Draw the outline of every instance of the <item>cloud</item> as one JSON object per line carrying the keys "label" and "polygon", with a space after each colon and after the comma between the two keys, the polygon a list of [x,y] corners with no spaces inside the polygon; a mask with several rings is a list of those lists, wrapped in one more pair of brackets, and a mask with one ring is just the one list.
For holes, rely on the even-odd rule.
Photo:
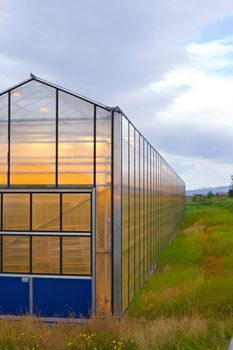
{"label": "cloud", "polygon": [[[153,128],[151,124],[147,132],[150,133],[150,138],[154,138],[159,149],[175,158],[180,157],[183,167],[182,175],[187,178],[188,183],[194,183],[198,182],[201,187],[201,182],[210,183],[217,186],[216,180],[220,178],[219,173],[226,182],[232,170],[233,156],[233,101],[232,97],[233,85],[232,75],[227,75],[223,73],[215,63],[217,57],[222,60],[233,51],[233,42],[232,37],[228,37],[221,40],[197,44],[193,43],[187,46],[187,51],[189,55],[189,60],[186,65],[178,67],[166,74],[164,79],[153,84],[152,88],[155,94],[160,94],[165,95],[172,90],[179,91],[179,88],[186,86],[186,91],[183,91],[175,97],[171,104],[154,115],[153,122]],[[233,58],[228,56],[227,67],[233,67]],[[207,72],[205,61],[202,65],[202,59],[206,60],[208,55],[209,68]],[[187,171],[186,167],[192,163],[193,165],[192,171]],[[153,129],[157,131],[153,136],[151,130]],[[194,174],[198,174],[199,171],[199,176],[195,179]],[[212,47],[212,51],[207,50]],[[220,69],[224,68],[223,64]]]}
{"label": "cloud", "polygon": [[[205,23],[212,20],[233,14],[233,5],[227,0],[219,2],[212,0],[208,0],[204,3],[199,0],[186,1],[182,0],[162,1],[146,0],[148,1],[99,0],[95,2],[69,0],[69,7],[65,2],[55,0],[35,2],[27,0],[10,0],[1,2],[1,19],[0,52],[10,59],[16,59],[20,61],[20,74],[24,80],[26,72],[33,70],[35,74],[40,74],[46,77],[51,75],[56,78],[56,82],[108,103],[112,102],[116,96],[120,93],[138,89],[162,78],[167,71],[186,60],[186,53],[183,47],[192,38],[198,38],[198,28]],[[14,82],[16,74],[8,72]]]}
{"label": "cloud", "polygon": [[[0,0],[0,89],[4,89],[13,84],[28,77],[30,72],[109,105],[119,105],[142,132],[158,149],[182,160],[186,157],[230,164],[232,151],[230,141],[232,137],[231,116],[232,104],[231,99],[232,83],[230,78],[225,74],[232,70],[232,37],[201,43],[202,28],[233,15],[233,2],[226,0],[189,0],[168,0],[164,1],[152,0],[141,1],[105,0],[92,1],[69,0],[68,4],[63,1],[51,0],[32,1],[28,0]],[[183,162],[184,170],[187,164]]]}
{"label": "cloud", "polygon": [[220,186],[228,185],[230,182],[230,175],[232,172],[232,164],[228,163],[221,163],[206,159],[195,157],[189,157],[174,155],[169,154],[171,153],[163,153],[163,155],[174,168],[177,169],[178,173],[182,175],[185,180],[187,189],[191,189],[200,188]]}

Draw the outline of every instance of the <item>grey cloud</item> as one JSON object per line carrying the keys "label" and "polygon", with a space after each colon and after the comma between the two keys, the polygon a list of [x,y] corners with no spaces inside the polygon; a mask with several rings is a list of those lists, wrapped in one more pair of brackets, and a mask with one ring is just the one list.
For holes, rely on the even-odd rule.
{"label": "grey cloud", "polygon": [[[167,125],[156,121],[156,116],[159,111],[171,105],[177,95],[187,88],[175,89],[163,96],[145,92],[146,87],[151,83],[162,79],[165,73],[188,60],[183,46],[194,40],[198,40],[200,28],[207,23],[233,14],[233,2],[226,0],[189,0],[128,0],[99,0],[95,1],[67,0],[42,0],[38,1],[22,0],[0,0],[0,89],[4,89],[29,75],[30,71],[37,75],[109,105],[120,105],[145,135],[158,149],[171,154],[205,157],[231,160],[232,148],[230,140],[233,136],[224,131],[215,131],[214,139],[203,130],[187,130],[187,126]],[[224,155],[224,149],[229,149],[228,156]]]}
{"label": "grey cloud", "polygon": [[[26,72],[32,70],[45,76],[54,76],[58,83],[100,100],[106,103],[120,92],[131,90],[148,84],[161,78],[165,72],[186,59],[185,55],[181,47],[191,38],[197,37],[197,27],[205,20],[215,15],[221,16],[221,9],[233,10],[233,5],[229,7],[222,2],[221,6],[210,0],[201,5],[203,11],[199,11],[199,1],[190,1],[188,7],[185,1],[162,1],[148,0],[144,2],[138,0],[126,2],[122,0],[77,1],[71,0],[67,2],[54,0],[47,1],[10,0],[1,2],[1,12],[4,16],[1,24],[0,51],[10,58],[15,58],[21,62],[20,66],[23,79]],[[9,72],[13,80],[15,76]]]}
{"label": "grey cloud", "polygon": [[[165,152],[175,155],[178,154],[185,157],[192,157],[212,160],[221,163],[233,163],[233,145],[232,141],[233,137],[233,131],[223,127],[221,129],[210,125],[204,129],[197,125],[190,126],[183,123],[181,126],[179,123],[173,122],[169,125],[160,121],[154,122],[152,127],[146,131],[150,139],[154,139],[154,144]],[[150,130],[158,130],[156,132]]]}

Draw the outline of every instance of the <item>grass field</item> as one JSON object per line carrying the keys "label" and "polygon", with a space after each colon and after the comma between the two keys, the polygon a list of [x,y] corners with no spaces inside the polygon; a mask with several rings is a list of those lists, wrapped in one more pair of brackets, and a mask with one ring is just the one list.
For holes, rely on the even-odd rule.
{"label": "grass field", "polygon": [[137,295],[126,316],[122,321],[111,318],[105,320],[95,319],[86,324],[80,326],[69,323],[50,325],[26,318],[22,321],[15,322],[8,319],[0,322],[0,349],[116,349],[126,349],[130,350],[139,349],[160,349],[164,350],[181,349],[226,349],[233,334],[233,200],[222,198],[198,203],[187,202],[186,216],[177,233],[176,237],[166,249],[160,260],[157,273],[149,278],[145,286]]}

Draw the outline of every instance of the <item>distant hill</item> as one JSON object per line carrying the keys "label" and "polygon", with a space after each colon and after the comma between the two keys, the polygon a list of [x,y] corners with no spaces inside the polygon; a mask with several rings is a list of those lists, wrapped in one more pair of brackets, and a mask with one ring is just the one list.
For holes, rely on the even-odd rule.
{"label": "distant hill", "polygon": [[225,193],[229,191],[229,186],[220,186],[218,187],[212,187],[200,189],[191,190],[187,190],[186,192],[186,196],[191,196],[195,194],[198,194],[205,195],[210,191],[212,191],[214,193]]}

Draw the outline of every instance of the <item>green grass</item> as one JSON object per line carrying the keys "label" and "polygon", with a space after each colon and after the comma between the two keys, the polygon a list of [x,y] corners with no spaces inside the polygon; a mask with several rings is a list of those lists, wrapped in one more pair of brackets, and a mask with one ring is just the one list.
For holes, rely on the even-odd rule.
{"label": "green grass", "polygon": [[162,319],[173,319],[180,320],[185,317],[191,318],[196,317],[205,322],[206,328],[198,337],[181,334],[176,340],[172,339],[170,344],[166,344],[166,349],[224,349],[233,335],[233,200],[222,198],[198,203],[187,201],[186,215],[175,238],[165,250],[159,262],[158,272],[149,279],[143,289],[137,295],[128,312],[128,316],[142,318],[151,321]]}
{"label": "green grass", "polygon": [[165,250],[159,261],[157,272],[149,278],[144,287],[136,296],[124,319],[120,320],[111,317],[103,319],[93,319],[89,323],[80,325],[65,323],[50,325],[26,318],[19,322],[15,322],[7,319],[0,321],[0,350],[27,349],[63,349],[134,350],[138,349],[143,350],[189,350],[196,349],[203,350],[226,349],[233,334],[233,200],[221,198],[208,201],[195,203],[190,201],[187,202],[186,215],[175,237]]}

